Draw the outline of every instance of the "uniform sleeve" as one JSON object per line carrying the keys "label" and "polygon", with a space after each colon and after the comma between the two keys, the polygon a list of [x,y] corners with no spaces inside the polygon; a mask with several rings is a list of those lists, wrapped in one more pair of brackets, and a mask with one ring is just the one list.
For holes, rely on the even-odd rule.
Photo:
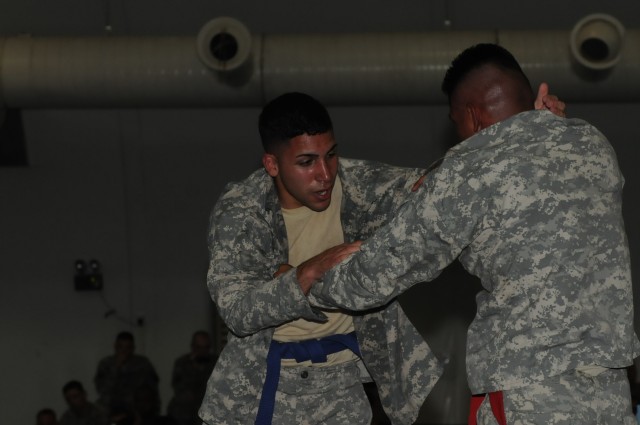
{"label": "uniform sleeve", "polygon": [[117,380],[117,373],[114,362],[108,362],[108,357],[100,361],[98,365],[94,379],[96,390],[101,398],[108,400]]}
{"label": "uniform sleeve", "polygon": [[374,193],[373,198],[375,203],[381,205],[384,210],[389,213],[394,212],[415,193],[411,189],[417,181],[425,175],[426,171],[422,169],[398,167],[382,164],[375,174],[375,178],[371,181],[366,183],[369,187],[373,187]]}
{"label": "uniform sleeve", "polygon": [[412,187],[424,173],[424,170],[391,166],[386,164],[369,161],[350,160],[345,168],[343,176],[343,187],[346,195],[343,207],[342,223],[346,241],[359,240],[370,237],[376,229],[387,223],[402,204],[413,195]]}
{"label": "uniform sleeve", "polygon": [[314,305],[330,305],[351,310],[363,310],[384,305],[415,284],[435,279],[445,267],[455,260],[462,250],[472,231],[474,217],[461,212],[460,197],[447,170],[429,174],[425,185],[402,205],[393,219],[374,233],[372,237],[364,242],[360,251],[325,274],[324,278],[311,289],[310,300]]}
{"label": "uniform sleeve", "polygon": [[209,236],[210,261],[207,279],[208,288],[222,318],[229,329],[238,336],[247,336],[269,327],[273,327],[297,318],[320,321],[326,320],[324,315],[311,309],[307,299],[299,286],[294,269],[274,279],[273,274],[284,260],[275,256],[273,227],[250,208],[246,208],[241,204],[232,199],[222,199],[216,206],[212,214]]}
{"label": "uniform sleeve", "polygon": [[136,367],[139,372],[138,374],[140,387],[145,386],[153,388],[158,392],[159,377],[153,365],[149,359],[145,357],[140,356]]}

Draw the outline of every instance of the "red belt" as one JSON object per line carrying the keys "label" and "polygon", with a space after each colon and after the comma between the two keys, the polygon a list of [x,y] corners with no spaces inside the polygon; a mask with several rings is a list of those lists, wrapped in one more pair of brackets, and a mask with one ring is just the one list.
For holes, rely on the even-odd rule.
{"label": "red belt", "polygon": [[491,408],[494,415],[499,425],[507,425],[504,410],[504,404],[502,391],[497,391],[486,394],[474,395],[471,398],[470,411],[468,421],[468,425],[477,425],[476,417],[481,404],[488,394]]}

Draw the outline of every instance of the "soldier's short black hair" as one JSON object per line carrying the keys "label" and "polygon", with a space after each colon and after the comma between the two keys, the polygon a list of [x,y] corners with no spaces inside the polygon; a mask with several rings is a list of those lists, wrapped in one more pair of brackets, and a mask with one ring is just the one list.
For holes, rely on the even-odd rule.
{"label": "soldier's short black hair", "polygon": [[269,102],[263,109],[259,118],[259,131],[265,152],[272,152],[275,146],[286,142],[293,138],[304,134],[315,135],[333,131],[333,126],[329,113],[323,104],[308,94],[297,92],[290,92],[279,96]]}
{"label": "soldier's short black hair", "polygon": [[132,333],[127,331],[122,331],[117,335],[116,340],[117,341],[123,340],[128,341],[134,342],[134,337]]}
{"label": "soldier's short black hair", "polygon": [[208,338],[210,338],[210,336],[208,332],[204,330],[197,330],[192,334],[191,343],[193,345],[197,337],[202,336]]}
{"label": "soldier's short black hair", "polygon": [[75,389],[81,392],[85,392],[85,390],[81,382],[80,382],[76,380],[71,380],[64,385],[62,390],[63,394],[73,389]]}
{"label": "soldier's short black hair", "polygon": [[38,421],[43,417],[48,416],[53,418],[57,420],[56,414],[54,410],[50,408],[42,408],[37,412],[36,417],[36,421]]}
{"label": "soldier's short black hair", "polygon": [[506,49],[496,44],[488,43],[480,43],[466,49],[455,58],[452,62],[446,73],[441,86],[443,92],[450,98],[457,87],[467,76],[470,72],[484,65],[490,64],[504,70],[509,70],[521,76],[526,84],[530,87],[530,83],[514,56]]}

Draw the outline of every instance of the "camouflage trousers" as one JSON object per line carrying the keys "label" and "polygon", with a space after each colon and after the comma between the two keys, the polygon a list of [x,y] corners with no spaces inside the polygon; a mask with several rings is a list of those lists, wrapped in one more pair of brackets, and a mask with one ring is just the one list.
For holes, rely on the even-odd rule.
{"label": "camouflage trousers", "polygon": [[[599,375],[593,376],[577,371],[571,371],[525,387],[503,391],[504,407],[507,425],[633,425],[637,424],[632,412],[629,381],[625,369],[608,369]],[[488,397],[486,397],[479,409],[477,416],[477,425],[496,425],[497,423],[491,410]]]}
{"label": "camouflage trousers", "polygon": [[337,425],[370,425],[372,416],[371,407],[363,387],[358,366],[352,362],[342,365],[323,367],[282,367],[276,397],[272,423],[280,425],[312,425],[316,424]]}

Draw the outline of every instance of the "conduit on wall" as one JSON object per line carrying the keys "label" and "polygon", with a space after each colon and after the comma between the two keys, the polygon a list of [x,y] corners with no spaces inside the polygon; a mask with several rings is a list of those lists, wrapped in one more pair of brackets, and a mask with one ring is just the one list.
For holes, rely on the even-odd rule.
{"label": "conduit on wall", "polygon": [[197,37],[113,37],[57,38],[15,37],[0,39],[0,100],[6,107],[26,108],[121,107],[213,107],[258,106],[282,92],[296,90],[313,94],[329,105],[350,105],[433,104],[447,101],[440,91],[441,79],[452,58],[466,47],[481,42],[493,42],[503,45],[517,57],[533,83],[548,81],[555,92],[567,101],[640,101],[640,30],[625,30],[614,17],[598,14],[585,17],[570,31],[497,31],[357,34],[252,35],[240,21],[226,17],[214,19],[202,28]]}

